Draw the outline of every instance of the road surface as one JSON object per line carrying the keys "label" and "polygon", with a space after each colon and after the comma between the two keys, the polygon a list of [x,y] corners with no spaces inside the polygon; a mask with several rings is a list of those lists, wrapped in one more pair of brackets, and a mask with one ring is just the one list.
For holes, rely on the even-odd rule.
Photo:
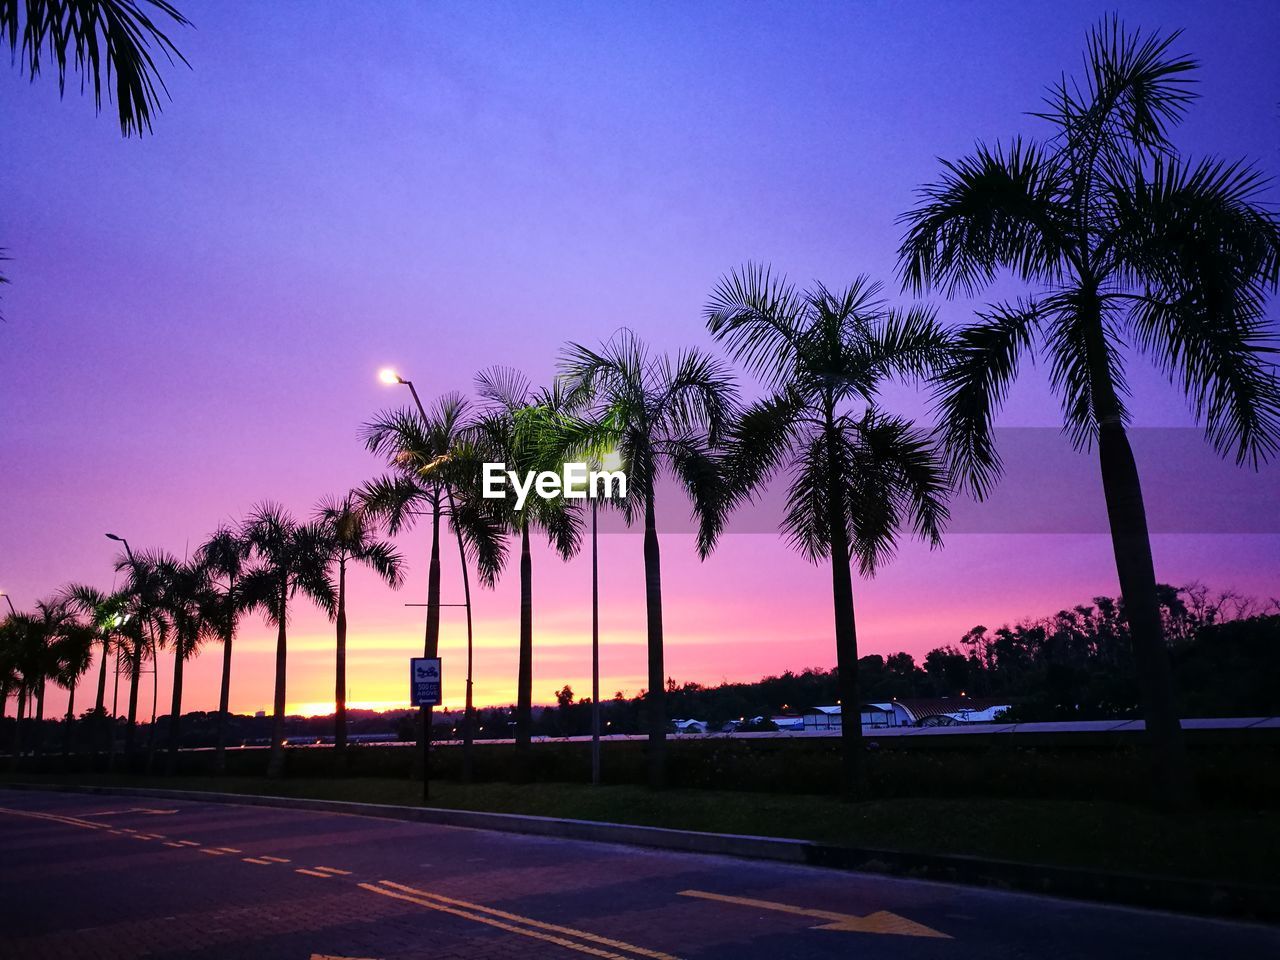
{"label": "road surface", "polygon": [[640,960],[820,960],[849,957],[956,960],[1000,958],[1161,958],[1280,957],[1280,930],[955,886],[801,867],[349,816],[247,806],[0,790],[0,956],[8,960],[134,960],[145,957],[244,960],[429,960],[518,958]]}

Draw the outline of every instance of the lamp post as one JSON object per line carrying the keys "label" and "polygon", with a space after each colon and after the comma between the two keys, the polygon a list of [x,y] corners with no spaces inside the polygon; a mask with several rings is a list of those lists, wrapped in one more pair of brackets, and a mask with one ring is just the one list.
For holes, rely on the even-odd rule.
{"label": "lamp post", "polygon": [[[132,758],[135,743],[137,702],[141,668],[142,648],[140,643],[134,652],[130,685],[129,722],[126,733],[125,754]],[[126,538],[112,533],[106,533],[105,536],[112,541],[122,543],[130,565],[137,575],[137,563]],[[114,731],[113,731],[109,764],[114,760]],[[145,610],[141,610],[142,622],[139,626],[144,627],[146,623]],[[116,681],[118,686],[119,661],[117,658]]]}
{"label": "lamp post", "polygon": [[[458,545],[462,574],[467,637],[467,653],[463,737],[463,782],[469,782],[472,774],[473,722],[473,628],[471,598],[467,559],[461,529],[457,521],[456,504],[451,486],[445,482],[444,488]],[[386,385],[404,385],[408,387],[425,426],[428,422],[428,416],[412,381],[404,378],[390,368],[385,368],[379,372],[379,379]],[[427,771],[426,762],[430,733],[429,725],[430,709],[424,707],[424,802],[427,798]]]}
{"label": "lamp post", "polygon": [[7,602],[12,615],[16,617],[17,613],[11,598],[6,592],[0,590],[0,595],[4,596],[4,597]]}

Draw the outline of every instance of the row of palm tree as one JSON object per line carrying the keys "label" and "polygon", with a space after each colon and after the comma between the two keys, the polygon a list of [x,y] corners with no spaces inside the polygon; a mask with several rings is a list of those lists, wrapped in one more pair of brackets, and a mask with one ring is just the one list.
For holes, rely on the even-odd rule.
{"label": "row of palm tree", "polygon": [[[1020,300],[990,304],[958,332],[942,327],[932,307],[892,308],[867,277],[839,289],[798,289],[766,268],[749,265],[722,278],[705,306],[709,335],[760,379],[764,397],[743,407],[728,364],[699,350],[658,356],[627,330],[596,348],[568,345],[555,383],[540,390],[512,370],[490,369],[476,379],[477,402],[449,394],[425,409],[384,413],[365,426],[364,444],[388,462],[389,473],[325,508],[320,522],[298,524],[276,507],[260,507],[231,538],[244,540],[243,568],[221,565],[213,593],[223,598],[224,710],[235,612],[257,607],[278,630],[272,770],[280,769],[289,600],[302,592],[337,619],[339,658],[336,699],[342,712],[345,563],[365,562],[394,584],[400,561],[386,545],[369,552],[380,526],[394,534],[427,516],[431,526],[425,653],[439,651],[441,521],[452,527],[463,565],[491,587],[519,542],[520,611],[516,746],[527,756],[531,728],[533,632],[532,537],[543,536],[567,558],[581,539],[580,503],[563,498],[489,502],[479,495],[479,464],[495,459],[520,472],[553,467],[569,457],[616,449],[628,472],[624,519],[643,527],[651,781],[663,781],[665,742],[662,583],[655,499],[661,477],[675,478],[690,498],[703,557],[713,549],[729,515],[778,476],[789,484],[785,536],[806,558],[829,564],[842,703],[857,705],[857,639],[852,566],[872,575],[906,535],[940,545],[950,490],[963,486],[982,499],[999,477],[1001,465],[991,426],[1025,359],[1043,356],[1071,441],[1082,450],[1097,447],[1116,561],[1161,793],[1174,804],[1190,796],[1139,477],[1127,434],[1127,347],[1146,355],[1184,392],[1217,451],[1256,466],[1280,450],[1280,389],[1266,361],[1276,344],[1263,311],[1280,281],[1280,223],[1260,198],[1263,178],[1247,164],[1181,158],[1170,137],[1193,97],[1188,75],[1195,61],[1171,52],[1176,37],[1126,32],[1113,17],[1089,34],[1086,77],[1055,86],[1038,115],[1052,131],[1043,141],[1014,140],[953,161],[904,216],[899,279],[907,292],[978,295],[1000,276],[1013,275],[1027,290]],[[198,600],[184,606],[169,583],[173,565],[151,556],[120,561],[130,571],[131,615],[113,632],[134,637],[132,717],[140,658],[165,644],[175,649],[175,718],[180,700],[180,659],[202,641]],[[890,380],[917,384],[935,400],[937,426],[917,424],[884,408],[881,391]],[[850,795],[861,790],[859,723],[843,725],[844,784]],[[36,656],[20,673],[19,696],[31,696],[56,669]],[[344,552],[333,552],[338,527],[349,537]]]}

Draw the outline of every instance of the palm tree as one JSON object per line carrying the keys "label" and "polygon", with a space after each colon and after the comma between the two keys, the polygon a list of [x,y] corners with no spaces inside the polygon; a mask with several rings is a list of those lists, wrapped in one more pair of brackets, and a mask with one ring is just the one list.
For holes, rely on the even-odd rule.
{"label": "palm tree", "polygon": [[401,557],[390,543],[376,537],[369,513],[353,504],[353,495],[349,493],[342,500],[327,498],[319,503],[315,512],[315,523],[325,532],[331,563],[336,563],[338,572],[336,611],[335,750],[340,760],[344,756],[347,740],[346,699],[346,647],[347,629],[346,606],[346,575],[348,562],[362,563],[394,589],[398,589],[403,580]]}
{"label": "palm tree", "polygon": [[648,730],[649,783],[654,787],[663,787],[666,777],[666,717],[660,553],[655,517],[655,492],[662,473],[669,473],[688,492],[699,527],[698,548],[703,558],[710,552],[719,533],[725,502],[724,480],[713,451],[737,407],[737,391],[730,371],[719,361],[694,349],[681,352],[673,362],[668,356],[654,356],[630,330],[622,330],[597,351],[575,344],[569,344],[561,361],[569,392],[566,405],[573,409],[592,409],[594,421],[615,423],[618,454],[626,468],[627,496],[620,506],[628,525],[643,517],[648,653],[648,689],[645,702]]}
{"label": "palm tree", "polygon": [[[506,469],[522,476],[528,471],[558,470],[560,464],[545,443],[558,411],[564,407],[564,398],[559,388],[536,391],[522,374],[508,368],[495,367],[476,375],[477,390],[486,407],[475,427],[477,442],[486,460],[505,463]],[[518,510],[512,497],[492,500],[506,529],[520,538],[520,606],[515,743],[518,761],[517,776],[522,779],[531,774],[532,686],[533,641],[531,531],[539,529],[565,560],[575,554],[580,542],[581,518],[572,501],[562,496],[547,498],[531,494]]]}
{"label": "palm tree", "polygon": [[104,83],[113,88],[123,136],[150,131],[152,114],[160,111],[160,92],[168,94],[152,54],[153,46],[170,60],[186,61],[152,18],[157,13],[184,27],[190,24],[167,0],[0,0],[0,39],[6,40],[21,71],[33,80],[39,75],[46,52],[51,56],[57,69],[60,92],[65,90],[68,64],[82,75],[82,86],[92,86],[96,108],[101,111]]}
{"label": "palm tree", "polygon": [[64,760],[70,754],[73,744],[75,692],[79,681],[91,666],[94,645],[99,639],[99,631],[93,623],[83,623],[72,620],[65,624],[59,633],[52,653],[57,666],[53,678],[56,684],[68,690],[68,698],[63,745]]}
{"label": "palm tree", "polygon": [[161,609],[168,622],[174,659],[171,705],[168,734],[169,748],[165,770],[170,774],[175,773],[181,734],[181,709],[185,662],[196,654],[202,641],[212,636],[220,635],[224,618],[220,603],[221,597],[211,588],[208,569],[198,560],[180,561],[166,556],[161,559],[159,570],[162,583],[160,601]]}
{"label": "palm tree", "polygon": [[11,745],[11,769],[17,769],[23,750],[22,736],[29,694],[31,690],[34,676],[38,674],[39,650],[33,648],[33,644],[38,642],[38,633],[34,617],[25,613],[14,613],[5,619],[0,626],[0,667],[9,690],[15,691],[17,699],[14,730]]}
{"label": "palm tree", "polygon": [[277,636],[271,749],[267,776],[278,777],[283,773],[284,751],[284,731],[287,659],[287,630],[289,603],[299,592],[309,597],[328,614],[334,610],[334,586],[327,574],[328,556],[325,533],[317,524],[300,524],[277,504],[266,502],[254,508],[246,522],[244,533],[251,546],[258,565],[242,579],[242,591],[247,607],[259,608],[267,622],[277,627]]}
{"label": "palm tree", "polygon": [[35,737],[33,748],[37,755],[42,751],[44,736],[43,726],[45,697],[48,682],[57,678],[59,670],[58,647],[61,640],[75,625],[74,617],[67,604],[59,598],[37,601],[36,611],[26,635],[28,640],[26,671],[31,679],[31,694],[35,699]]}
{"label": "palm tree", "polygon": [[105,689],[108,665],[113,651],[120,652],[117,636],[129,619],[127,594],[120,592],[106,594],[94,587],[82,584],[69,584],[63,590],[63,596],[71,609],[88,620],[95,630],[100,648],[99,667],[94,712],[99,727],[104,733],[109,731],[105,708]]}
{"label": "palm tree", "polygon": [[[130,684],[125,746],[126,757],[132,757],[135,751],[136,741],[138,696],[143,662],[148,657],[152,658],[154,668],[158,648],[167,635],[167,624],[160,612],[163,582],[160,570],[162,555],[151,550],[130,555],[126,553],[118,556],[115,563],[116,572],[127,572],[125,584],[121,589],[129,598],[129,628],[123,632],[129,643],[125,662]],[[153,672],[153,719],[150,740],[154,746],[155,691],[158,686],[158,681]]]}
{"label": "palm tree", "polygon": [[249,569],[251,543],[238,531],[222,524],[197,551],[196,558],[208,572],[209,587],[218,597],[214,614],[217,618],[223,650],[219,711],[216,727],[215,772],[221,774],[225,772],[226,725],[228,717],[233,643],[239,617],[244,605],[240,589],[241,581]]}
{"label": "palm tree", "polygon": [[771,394],[744,411],[731,435],[729,457],[735,495],[742,499],[781,470],[789,477],[788,510],[781,522],[792,545],[814,564],[830,560],[839,687],[845,720],[842,726],[843,793],[853,799],[863,791],[857,635],[850,563],[856,559],[861,573],[867,577],[892,556],[904,527],[937,546],[946,515],[946,473],[926,435],[905,419],[880,410],[877,399],[886,380],[926,377],[948,354],[949,340],[928,309],[890,310],[879,297],[880,286],[862,277],[835,293],[819,284],[802,293],[764,268],[749,266],[720,280],[704,311],[712,335],[765,380]]}
{"label": "palm tree", "polygon": [[429,410],[384,412],[363,427],[363,440],[370,451],[386,457],[395,473],[366,483],[357,494],[363,508],[382,520],[391,536],[415,524],[425,513],[432,517],[424,657],[438,656],[440,613],[440,516],[446,511],[459,549],[467,617],[467,677],[464,719],[464,780],[470,777],[474,723],[472,696],[472,634],[469,569],[473,562],[483,585],[492,586],[505,562],[506,546],[501,522],[495,515],[491,504],[479,495],[480,458],[471,439],[473,428],[467,399],[453,393],[441,396]]}
{"label": "palm tree", "polygon": [[1000,460],[991,440],[991,423],[1027,355],[1044,356],[1052,387],[1062,400],[1065,428],[1077,449],[1097,448],[1120,587],[1124,598],[1159,795],[1174,806],[1191,802],[1192,792],[1159,612],[1154,568],[1140,480],[1127,432],[1126,344],[1133,344],[1184,392],[1216,451],[1255,465],[1275,454],[1280,443],[1280,389],[1263,359],[1276,343],[1262,315],[1266,298],[1280,279],[1280,224],[1258,198],[1265,180],[1246,163],[1182,159],[1168,137],[1194,97],[1189,85],[1195,60],[1171,52],[1177,33],[1165,37],[1129,32],[1113,17],[1090,32],[1087,49],[1088,72],[1082,84],[1064,80],[1052,89],[1039,116],[1051,125],[1049,139],[987,148],[947,165],[943,179],[920,190],[920,203],[902,218],[908,229],[899,251],[905,287],[977,294],[1004,268],[1033,289],[1025,299],[992,305],[961,333],[959,356],[938,382],[944,433],[953,465],[977,497],[983,497],[1000,474]]}

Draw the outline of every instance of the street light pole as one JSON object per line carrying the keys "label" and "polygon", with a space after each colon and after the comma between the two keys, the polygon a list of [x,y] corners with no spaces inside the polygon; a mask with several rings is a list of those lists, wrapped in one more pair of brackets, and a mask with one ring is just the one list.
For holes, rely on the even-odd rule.
{"label": "street light pole", "polygon": [[[128,758],[132,758],[136,731],[136,715],[142,653],[140,642],[134,651],[130,681],[129,722],[126,733],[125,751]],[[104,536],[113,541],[122,543],[130,565],[137,575],[137,563],[126,538],[107,532]],[[109,756],[109,767],[113,766],[115,737],[112,729]],[[140,610],[140,630],[146,626],[145,610]],[[116,669],[117,673],[116,682],[118,686],[119,659],[117,659]]]}
{"label": "street light pole", "polygon": [[0,591],[0,595],[4,596],[7,602],[12,615],[16,617],[17,613],[11,598],[7,593],[1,592]]}
{"label": "street light pole", "polygon": [[597,508],[596,498],[592,497],[591,502],[592,579],[592,781],[593,785],[600,785],[600,707],[599,668],[599,608],[598,575]]}

